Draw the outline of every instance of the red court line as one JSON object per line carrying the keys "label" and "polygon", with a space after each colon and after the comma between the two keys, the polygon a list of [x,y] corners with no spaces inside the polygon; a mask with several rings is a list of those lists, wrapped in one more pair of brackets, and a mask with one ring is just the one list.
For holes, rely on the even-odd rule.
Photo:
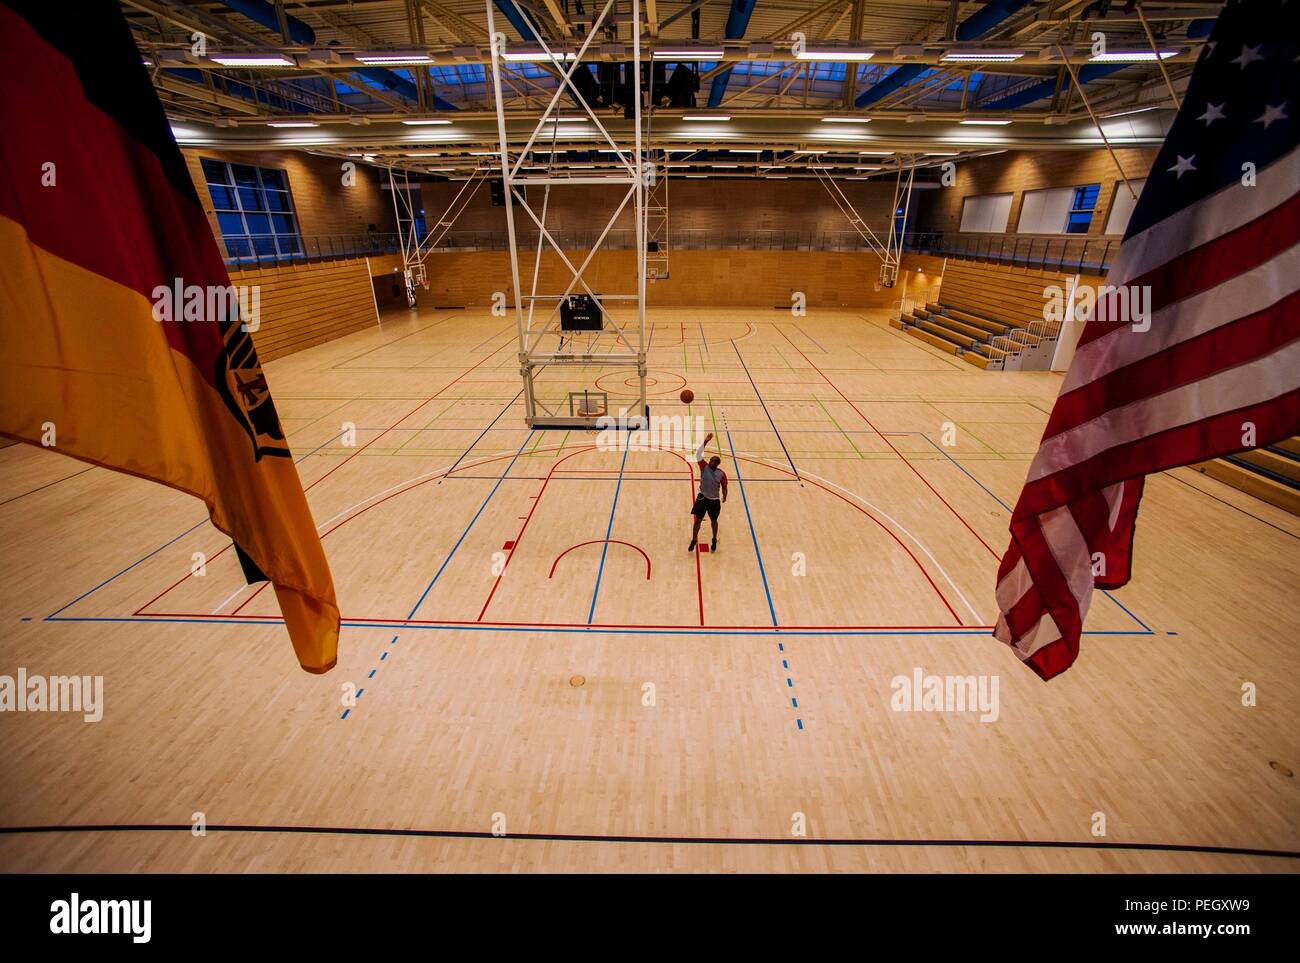
{"label": "red court line", "polygon": [[803,481],[839,498],[871,519],[903,549],[913,561],[957,622],[958,626],[964,626],[964,624],[924,567],[909,548],[881,521],[863,507],[833,489],[823,485],[806,476],[797,476],[791,471],[744,456],[736,456],[738,460],[744,460],[753,464],[765,466],[782,472],[793,477],[801,477]]}
{"label": "red court line", "polygon": [[[715,625],[632,623],[584,623],[521,621],[492,621],[396,619],[343,616],[342,621],[350,623],[359,622],[398,626],[406,625],[493,626],[516,628],[635,629],[694,629],[699,628],[770,633],[775,629],[770,623],[743,625]],[[847,631],[947,631],[956,627],[950,625],[820,625],[788,624],[775,627],[776,631],[842,630]],[[188,618],[213,621],[218,624],[234,621],[261,625],[282,623],[281,615],[214,616],[208,613],[174,612],[155,612],[139,615],[140,620],[172,618]],[[966,629],[993,630],[994,626],[959,626]]]}
{"label": "red court line", "polygon": [[[476,621],[481,622],[510,563],[516,550],[549,483],[565,461],[581,453],[595,450],[595,445],[584,446],[557,460],[550,468],[537,495],[533,497],[533,504],[516,536],[500,573],[495,580]],[[700,616],[700,624],[703,625],[702,579],[698,554],[696,558],[697,578],[697,592]],[[694,494],[694,474],[687,462],[686,470],[690,476],[692,499]],[[684,458],[678,453],[669,451],[674,455],[685,462]],[[662,472],[652,472],[658,474]]]}
{"label": "red court line", "polygon": [[640,553],[646,562],[647,568],[646,580],[651,580],[651,562],[646,552],[632,543],[620,540],[608,539],[594,539],[571,546],[555,558],[547,578],[553,578],[557,566],[560,560],[570,552],[578,548],[596,544],[617,544],[629,547]]}
{"label": "red court line", "polygon": [[994,550],[970,525],[966,520],[930,483],[915,467],[857,407],[811,359],[774,323],[775,328],[782,336],[826,382],[872,429],[926,486],[995,558],[1001,559],[1001,554]]}
{"label": "red court line", "polygon": [[[864,508],[840,493],[813,480],[805,477],[805,481],[838,498],[868,517],[892,538],[908,555],[957,622],[958,627],[964,624],[928,572],[915,555],[886,525]],[[374,508],[398,496],[443,477],[447,473],[442,472],[421,479],[390,493],[359,509],[321,534],[322,539]],[[192,613],[160,613],[142,611],[162,596],[160,594],[131,614],[135,616],[155,616],[229,618],[234,617],[254,619],[279,618],[275,616],[238,616],[243,604],[228,616],[213,616],[209,614],[196,616]],[[704,618],[702,592],[702,577],[698,551],[695,555],[697,571],[697,592],[700,615],[699,627],[718,628],[754,628],[751,626],[723,626],[705,625]],[[483,620],[482,617],[502,576],[498,576],[480,614],[479,623],[489,625],[539,625],[545,623],[527,622],[495,622]],[[691,494],[693,499],[695,487],[695,477],[689,461],[678,452],[667,449],[654,449],[674,456],[684,463],[690,476]],[[515,540],[515,544],[507,558],[507,566],[540,499],[543,492],[539,492],[529,513]],[[749,463],[772,469],[793,477],[793,472],[749,457],[737,456]],[[566,455],[552,466],[552,472],[564,461],[586,451],[596,450],[594,445],[587,445]],[[473,464],[477,467],[514,456],[509,453],[489,457]],[[905,628],[896,626],[827,626],[823,628]],[[464,620],[428,620],[428,624],[464,624]],[[349,620],[377,622],[388,624],[394,620],[369,618]],[[601,623],[607,627],[623,627],[630,628],[638,626],[609,624]],[[953,626],[922,626],[906,628],[950,628]],[[580,623],[554,623],[562,626],[577,625]],[[679,628],[684,626],[652,626],[650,627]],[[780,626],[777,628],[796,628],[796,626]],[[416,620],[411,624],[421,624],[421,620]],[[263,583],[258,589],[265,588],[267,583]],[[227,545],[222,552],[231,547]],[[188,575],[177,582],[183,581]],[[551,475],[547,475],[548,482]],[[173,586],[165,591],[170,591]]]}

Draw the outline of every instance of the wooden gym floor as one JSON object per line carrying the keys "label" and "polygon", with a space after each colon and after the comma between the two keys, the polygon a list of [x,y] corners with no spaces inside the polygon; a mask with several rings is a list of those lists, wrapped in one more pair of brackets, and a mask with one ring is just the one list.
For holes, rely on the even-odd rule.
{"label": "wooden gym floor", "polygon": [[[1060,382],[1054,374],[984,373],[887,327],[885,313],[654,309],[651,412],[701,417],[732,481],[718,553],[689,554],[690,460],[677,450],[599,450],[594,432],[529,432],[523,421],[513,319],[479,311],[392,312],[381,326],[268,364],[268,373],[334,573],[345,622],[337,669],[320,678],[298,670],[269,592],[242,588],[235,560],[195,499],[23,445],[0,449],[0,673],[104,675],[104,720],[46,713],[0,713],[0,826],[81,828],[76,831],[0,833],[0,869],[22,871],[703,871],[1300,871],[1300,858],[1196,849],[1300,851],[1300,685],[1298,520],[1187,469],[1152,478],[1139,520],[1135,583],[1095,602],[1076,668],[1045,685],[990,636],[994,577],[1013,503]],[[924,674],[998,676],[1000,715],[890,711],[891,678]],[[625,368],[586,373],[616,404],[630,395]],[[208,556],[206,576],[189,576],[193,552]],[[676,397],[685,384],[697,394],[689,413]],[[1241,705],[1245,682],[1257,686],[1258,705]],[[210,825],[202,838],[188,831],[196,812]],[[343,423],[356,424],[356,446],[342,445]],[[345,683],[360,690],[353,706],[342,705]]]}

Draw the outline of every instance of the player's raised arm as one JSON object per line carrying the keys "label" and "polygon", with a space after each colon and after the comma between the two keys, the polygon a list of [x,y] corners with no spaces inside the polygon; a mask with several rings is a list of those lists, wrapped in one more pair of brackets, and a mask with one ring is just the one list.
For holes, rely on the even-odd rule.
{"label": "player's raised arm", "polygon": [[697,448],[695,452],[694,458],[697,464],[704,466],[704,454],[707,444],[714,437],[712,432],[708,432],[705,436]]}

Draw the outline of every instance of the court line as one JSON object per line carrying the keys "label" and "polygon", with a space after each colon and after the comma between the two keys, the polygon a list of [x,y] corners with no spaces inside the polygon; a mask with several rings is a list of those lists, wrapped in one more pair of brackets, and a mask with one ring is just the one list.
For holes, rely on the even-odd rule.
{"label": "court line", "polygon": [[[597,623],[590,625],[518,624],[460,622],[439,622],[387,620],[343,620],[341,624],[349,628],[372,628],[426,631],[488,631],[563,634],[752,636],[758,637],[827,636],[856,637],[883,636],[953,636],[986,637],[992,631],[992,626],[902,628],[888,627],[877,629],[834,628],[813,629],[794,626],[768,627],[759,626],[730,629],[691,626],[665,627],[610,626]],[[220,624],[251,626],[283,626],[282,617],[266,616],[219,617],[196,615],[168,614],[135,616],[48,616],[43,621],[99,623]],[[1081,633],[1086,636],[1145,637],[1154,633],[1129,630],[1092,630]]]}
{"label": "court line", "polygon": [[875,426],[820,368],[816,366],[780,328],[774,325],[778,333],[793,346],[805,360],[826,382],[885,442],[897,456],[949,510],[994,557],[1000,559],[1001,557],[970,525],[915,467]]}
{"label": "court line", "polygon": [[[224,824],[208,824],[208,832],[420,837],[507,841],[627,843],[681,845],[753,845],[809,847],[826,846],[872,848],[880,847],[1054,849],[1080,849],[1100,851],[1149,851],[1300,859],[1300,851],[1185,843],[1152,843],[1092,840],[956,839],[889,838],[729,837],[591,834],[575,833],[510,833],[502,835],[485,831],[379,827]],[[0,835],[55,833],[158,832],[193,833],[193,824],[123,823],[119,824],[89,824],[0,826]]]}
{"label": "court line", "polygon": [[[160,552],[199,528],[211,519],[206,515],[204,518],[176,536],[87,591],[54,611],[47,619],[57,615],[78,602],[101,589]],[[310,452],[294,460],[295,466],[320,450],[344,432],[340,431]],[[220,551],[225,551],[228,546]]]}
{"label": "court line", "polygon": [[[743,479],[739,466],[739,461],[736,456],[729,429],[724,429],[726,434],[733,461],[745,511],[750,530],[754,548],[773,626],[777,626],[778,622],[764,566],[747,500]],[[725,411],[723,416],[725,424]]]}
{"label": "court line", "polygon": [[[612,534],[612,528],[619,497],[623,475],[620,469],[607,526],[607,531],[602,548],[601,556],[587,620],[588,624],[593,623],[595,610],[610,538]],[[624,434],[622,467],[625,467],[629,451],[629,445]]]}
{"label": "court line", "polygon": [[[922,437],[933,447],[942,454],[955,466],[965,474],[1010,514],[1015,510],[1004,502],[959,462],[936,444],[925,432],[916,432]],[[1148,626],[1108,590],[1102,589],[1101,592],[1143,628],[1149,634],[1154,634],[1153,630]]]}
{"label": "court line", "polygon": [[792,459],[783,439],[759,390],[736,344],[732,341],[732,346],[747,376],[757,398],[786,456],[788,462],[797,479],[799,478],[799,473]]}
{"label": "court line", "polygon": [[534,431],[530,430],[514,456],[507,465],[503,472],[455,543],[440,567],[415,604],[408,615],[408,619],[412,618],[418,610],[436,583],[458,549],[493,497],[499,489],[502,482],[522,453],[524,448],[532,438]]}
{"label": "court line", "polygon": [[20,499],[39,492],[85,473],[98,466],[91,465],[80,470],[54,480],[44,485],[4,500],[0,502],[0,506],[5,505]]}

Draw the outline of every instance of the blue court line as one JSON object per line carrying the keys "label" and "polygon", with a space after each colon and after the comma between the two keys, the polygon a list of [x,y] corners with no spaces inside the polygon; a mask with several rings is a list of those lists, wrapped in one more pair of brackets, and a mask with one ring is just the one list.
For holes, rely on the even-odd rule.
{"label": "blue court line", "polygon": [[450,476],[461,463],[510,408],[523,395],[524,389],[522,389],[508,402],[489,424],[462,453],[439,481],[439,485]]}
{"label": "blue court line", "polygon": [[59,608],[45,618],[45,620],[52,620],[62,612],[99,590],[197,529],[210,519],[205,518],[193,526],[168,541],[89,590]]}
{"label": "blue court line", "polygon": [[791,469],[797,479],[801,481],[798,470],[794,464],[789,452],[779,431],[776,426],[756,384],[734,340],[731,340],[732,345],[752,386],[756,396],[784,452]]}
{"label": "blue court line", "polygon": [[[194,525],[148,553],[92,588],[62,606],[46,617],[46,621],[52,618],[101,589],[202,526],[211,519],[205,517]],[[295,460],[294,465],[298,464],[316,453],[343,434],[341,429],[340,431],[307,454]]]}
{"label": "blue court line", "polygon": [[[991,491],[959,462],[940,447],[926,434],[922,432],[917,432],[933,447],[947,458],[954,465],[965,474],[1008,512],[1015,511]],[[1143,628],[1144,632],[1139,634],[1154,634],[1153,630],[1148,626],[1110,592],[1106,590],[1100,591],[1139,625]]]}
{"label": "blue court line", "polygon": [[[437,624],[416,623],[397,625],[402,630],[480,631],[630,635],[692,635],[778,637],[819,636],[865,637],[870,636],[988,636],[989,629],[981,627],[962,629],[870,629],[796,629],[792,628],[714,629],[687,627],[682,629],[660,628],[614,628],[596,625],[567,627],[486,625],[473,623]],[[247,619],[146,616],[61,616],[47,617],[46,621],[100,623],[225,624],[251,626],[284,626],[283,619],[268,619],[251,622]],[[1111,636],[1142,637],[1153,633],[1128,630],[1084,630],[1084,636]],[[343,621],[342,626],[350,628],[380,628],[392,631],[396,626],[391,622]]]}
{"label": "blue court line", "polygon": [[1013,512],[1013,508],[1004,502],[955,459],[939,446],[924,432],[918,432],[929,444],[942,454],[954,465],[965,474],[1001,506],[1008,512]]}
{"label": "blue court line", "polygon": [[501,484],[522,453],[524,448],[533,437],[534,432],[530,430],[520,447],[506,467],[478,509],[457,540],[439,568],[407,616],[408,620],[412,618],[436,583],[458,549],[499,488]]}
{"label": "blue court line", "polygon": [[589,610],[588,624],[593,623],[595,610],[610,538],[622,481],[629,450],[628,442],[624,439],[624,455],[621,464],[608,522],[605,540],[603,544],[598,572]]}
{"label": "blue court line", "polygon": [[725,430],[742,499],[758,563],[772,623],[774,627],[778,624],[777,618],[758,543],[746,494],[742,476],[729,429]]}
{"label": "blue court line", "polygon": [[798,325],[795,323],[794,328],[815,345],[817,346],[822,353],[827,353],[825,348],[822,346]]}

